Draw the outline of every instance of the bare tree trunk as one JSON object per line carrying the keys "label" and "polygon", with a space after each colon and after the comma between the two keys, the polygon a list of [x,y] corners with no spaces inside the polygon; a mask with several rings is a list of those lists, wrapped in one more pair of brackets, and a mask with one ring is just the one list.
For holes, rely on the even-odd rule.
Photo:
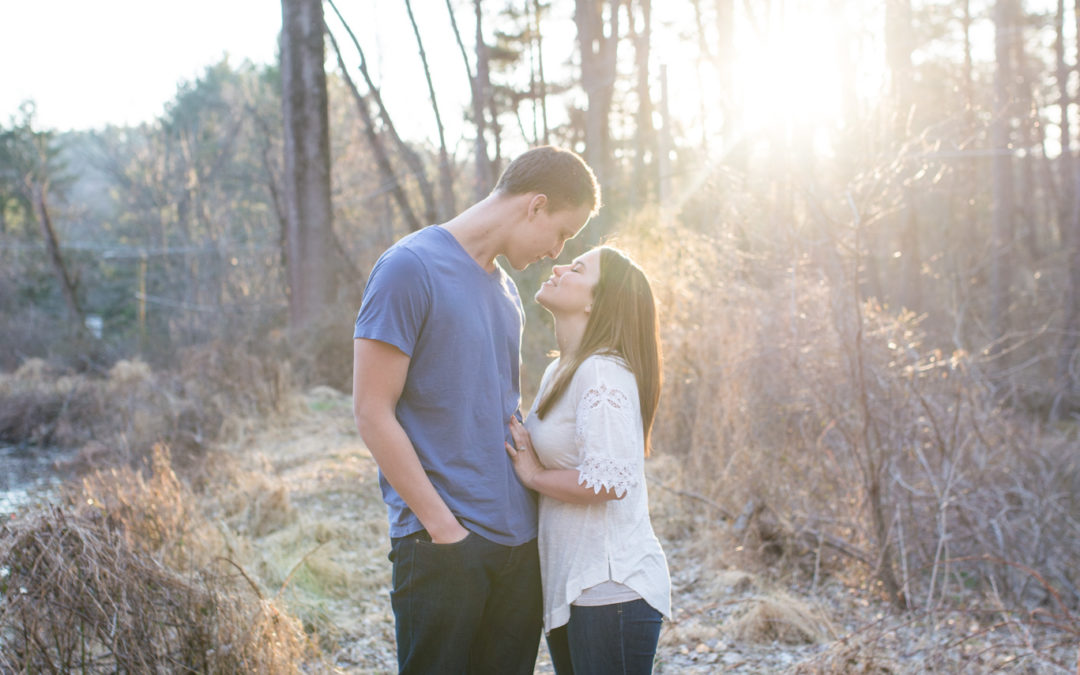
{"label": "bare tree trunk", "polygon": [[993,206],[991,241],[990,292],[990,309],[988,323],[991,341],[996,341],[1005,334],[1005,316],[1008,300],[1008,236],[1012,229],[1012,219],[1014,206],[1012,166],[1010,144],[1010,128],[1012,108],[1010,98],[1010,86],[1012,78],[1012,34],[1015,29],[1012,23],[1012,0],[996,0],[995,11],[995,49],[997,68],[994,81],[994,96],[995,106],[990,131],[990,140],[994,153],[992,168]]}
{"label": "bare tree trunk", "polygon": [[259,133],[260,156],[266,176],[266,184],[279,228],[280,263],[283,269],[287,266],[286,245],[286,227],[287,217],[282,195],[281,181],[272,158],[271,147],[271,131],[266,121],[253,109],[251,113]]}
{"label": "bare tree trunk", "polygon": [[338,45],[332,33],[328,30],[326,31],[336,55],[340,71],[357,105],[357,109],[364,124],[364,134],[383,180],[384,185],[390,186],[395,201],[410,231],[416,231],[422,227],[390,162],[388,154],[379,136],[367,102],[359,92],[347,69]]}
{"label": "bare tree trunk", "polygon": [[868,136],[867,129],[868,125],[862,123],[858,99],[857,70],[861,49],[851,22],[846,16],[846,0],[831,0],[830,6],[840,25],[833,50],[838,68],[841,106],[844,132],[843,137],[844,150],[836,153],[836,160],[840,174],[847,180],[856,175],[860,151],[865,148]]}
{"label": "bare tree trunk", "polygon": [[1063,405],[1074,410],[1080,407],[1080,379],[1077,375],[1076,368],[1077,352],[1080,345],[1080,244],[1080,232],[1075,231],[1071,234],[1067,249],[1068,281],[1066,298],[1065,315],[1061,344],[1056,365],[1056,380],[1060,384],[1050,416],[1053,421],[1060,419]]}
{"label": "bare tree trunk", "polygon": [[1065,4],[1064,0],[1058,0],[1055,21],[1056,82],[1059,94],[1058,103],[1060,117],[1059,124],[1061,151],[1059,162],[1062,179],[1062,187],[1057,216],[1059,231],[1063,231],[1067,227],[1073,208],[1074,165],[1072,156],[1069,107],[1071,98],[1068,91],[1068,81],[1071,70],[1066,61],[1066,49],[1064,32]]}
{"label": "bare tree trunk", "polygon": [[324,67],[323,16],[321,0],[282,0],[283,26],[281,37],[281,62],[284,130],[284,197],[286,218],[290,327],[295,331],[314,322],[332,298],[332,281],[335,270],[335,248],[332,230],[331,187],[327,93]]}
{"label": "bare tree trunk", "polygon": [[42,184],[35,184],[28,186],[32,196],[33,204],[52,267],[59,283],[70,317],[76,330],[80,332],[84,329],[84,317],[77,298],[76,290],[61,253],[55,231],[52,225],[47,203],[48,182]]}
{"label": "bare tree trunk", "polygon": [[[484,101],[488,102],[487,108],[491,110],[493,129],[497,136],[498,132],[490,76],[490,66],[489,49],[483,37],[482,11],[481,0],[475,0],[474,7],[476,27],[475,46],[477,57],[477,70],[476,74],[479,102],[474,102],[474,110],[483,124],[485,110]],[[478,167],[476,198],[480,199],[487,195],[494,186],[495,180],[494,170],[495,166],[489,158],[486,141],[483,137],[483,128],[478,127],[478,135],[477,160],[483,164],[482,169]],[[496,152],[497,158],[501,149],[497,147]]]}
{"label": "bare tree trunk", "polygon": [[[585,158],[596,174],[602,185],[610,178],[610,134],[609,121],[615,83],[617,46],[619,38],[619,9],[623,0],[576,0],[575,19],[581,63],[581,81],[588,100],[588,108],[585,114]],[[605,3],[608,7],[607,27],[605,31],[604,10]]]}
{"label": "bare tree trunk", "polygon": [[503,164],[502,147],[501,143],[502,137],[502,127],[499,121],[500,115],[497,101],[489,85],[488,90],[490,95],[487,97],[488,107],[489,125],[490,125],[493,147],[491,164],[493,177],[501,174]]}
{"label": "bare tree trunk", "polygon": [[[1014,230],[1008,233],[1008,241],[1023,244],[1023,252],[1033,264],[1040,257],[1039,232],[1040,223],[1053,220],[1052,214],[1041,218],[1037,211],[1044,201],[1035,199],[1037,187],[1034,172],[1038,158],[1035,149],[1037,144],[1036,129],[1041,125],[1038,105],[1033,88],[1041,84],[1041,73],[1037,77],[1029,66],[1023,38],[1013,40],[1013,63],[1015,67],[1014,83],[1017,115],[1019,124],[1017,130],[1018,142],[1024,154],[1016,160],[1017,170],[1015,195],[1017,199],[1017,216],[1012,222]],[[1013,16],[1013,24],[1019,31],[1024,22],[1021,16]],[[1013,260],[1019,263],[1017,246],[1013,246]]]}
{"label": "bare tree trunk", "polygon": [[474,0],[476,27],[476,47],[477,69],[475,75],[470,65],[467,53],[450,0],[445,1],[453,32],[461,54],[470,86],[473,121],[476,128],[476,136],[474,144],[474,199],[478,201],[488,194],[493,186],[492,169],[488,153],[486,139],[486,103],[490,85],[489,80],[487,47],[483,39],[481,0]]}
{"label": "bare tree trunk", "polygon": [[[908,121],[913,102],[913,72],[911,59],[913,45],[911,37],[913,33],[911,0],[888,0],[886,7],[886,56],[891,77],[893,105],[893,143],[904,145],[909,132]],[[899,233],[900,269],[897,299],[904,306],[914,309],[921,303],[921,271],[919,222],[914,211],[914,191],[904,189],[901,210],[896,215],[896,227]]]}
{"label": "bare tree trunk", "polygon": [[[698,43],[698,48],[703,58],[696,59],[693,65],[696,79],[696,85],[699,92],[706,91],[703,74],[706,59],[714,64],[719,63],[709,47],[710,41],[706,34],[705,26],[701,8],[701,0],[693,0],[693,5]],[[700,128],[701,135],[700,140],[700,154],[706,157],[710,156],[708,131],[710,118],[709,111],[712,102],[706,100],[705,95],[698,96]]]}
{"label": "bare tree trunk", "polygon": [[456,212],[456,208],[453,190],[453,178],[446,144],[444,128],[439,110],[426,54],[412,7],[412,0],[405,0],[406,7],[417,44],[424,70],[425,78],[428,87],[430,99],[436,122],[439,141],[439,157],[440,181],[442,196],[442,211],[440,215],[442,220],[450,219]]}
{"label": "bare tree trunk", "polygon": [[382,100],[379,90],[375,85],[367,68],[365,54],[355,35],[332,0],[327,0],[350,37],[360,57],[359,69],[367,87],[370,95],[376,106],[386,132],[393,141],[412,175],[416,179],[424,204],[424,219],[427,224],[433,224],[439,221],[434,190],[429,179],[422,159],[400,136]]}
{"label": "bare tree trunk", "polygon": [[[527,20],[527,27],[524,32],[528,39],[529,75],[529,99],[531,110],[531,140],[533,145],[540,145],[540,132],[539,128],[540,116],[540,103],[538,95],[539,88],[538,79],[537,46],[538,36],[534,28],[533,5],[532,0],[524,0],[524,14]],[[515,105],[515,112],[520,118],[519,106]]]}
{"label": "bare tree trunk", "polygon": [[671,120],[669,108],[669,93],[667,71],[667,65],[663,63],[660,67],[660,79],[661,95],[658,103],[661,120],[661,129],[658,140],[658,159],[657,163],[658,179],[657,196],[661,213],[667,216],[671,212],[674,190],[673,191],[670,161],[670,154],[673,144],[671,130]]}
{"label": "bare tree trunk", "polygon": [[[958,226],[947,234],[951,277],[954,285],[953,293],[957,298],[953,320],[954,339],[958,348],[967,342],[960,327],[965,325],[970,304],[968,296],[969,285],[963,281],[970,276],[974,267],[973,259],[977,256],[969,242],[978,241],[979,226],[976,212],[972,205],[976,204],[981,183],[978,174],[981,160],[970,154],[959,159],[955,179],[954,208],[958,215]],[[961,23],[963,43],[962,93],[964,98],[963,123],[963,137],[960,144],[961,150],[972,150],[979,133],[976,118],[976,102],[972,48],[972,29],[973,19],[970,0],[963,0]]]}
{"label": "bare tree trunk", "polygon": [[543,135],[542,134],[543,144],[550,145],[550,134],[548,120],[546,99],[547,93],[547,86],[544,72],[543,53],[543,37],[540,29],[541,13],[540,0],[532,0],[533,14],[534,19],[533,30],[537,54],[537,67],[538,91],[534,94],[539,98],[540,104]]}
{"label": "bare tree trunk", "polygon": [[886,59],[891,79],[891,94],[894,102],[895,128],[899,135],[905,131],[905,125],[912,96],[912,78],[911,55],[913,50],[912,39],[912,17],[911,0],[887,0],[885,33],[886,41]]}
{"label": "bare tree trunk", "polygon": [[741,102],[736,100],[734,70],[736,56],[735,51],[735,0],[716,0],[716,15],[717,39],[716,66],[720,75],[720,89],[722,93],[723,121],[723,136],[726,149],[725,163],[745,173],[747,163],[746,145],[742,138],[743,126]]}
{"label": "bare tree trunk", "polygon": [[883,483],[888,475],[888,458],[873,411],[874,407],[867,384],[870,377],[866,371],[865,362],[864,332],[866,324],[862,309],[864,300],[858,279],[861,265],[859,236],[861,228],[861,221],[856,213],[852,285],[852,307],[854,311],[855,329],[853,340],[851,371],[857,393],[857,400],[861,421],[856,452],[862,451],[863,457],[858,463],[863,476],[863,486],[866,490],[867,504],[870,512],[878,558],[875,574],[881,582],[892,603],[899,609],[907,609],[908,601],[896,576],[894,560],[898,555],[893,543],[886,510],[888,506]]}
{"label": "bare tree trunk", "polygon": [[[1063,151],[1062,162],[1072,164],[1072,195],[1074,202],[1068,220],[1061,224],[1061,242],[1066,254],[1067,285],[1064,322],[1055,373],[1059,391],[1055,397],[1050,416],[1055,421],[1060,418],[1063,406],[1074,408],[1080,406],[1080,375],[1074,369],[1075,362],[1080,344],[1080,167],[1074,165],[1080,158],[1065,157]],[[1080,0],[1076,0],[1074,7],[1076,27],[1080,31]],[[1080,49],[1080,33],[1077,33],[1077,45]]]}
{"label": "bare tree trunk", "polygon": [[633,206],[639,206],[642,201],[647,201],[655,186],[655,169],[657,160],[656,131],[653,122],[653,108],[650,90],[649,69],[651,42],[651,0],[638,0],[637,4],[640,8],[642,27],[638,30],[633,15],[629,21],[629,28],[635,51],[636,86],[638,103],[636,126],[634,181],[635,188],[632,193]]}

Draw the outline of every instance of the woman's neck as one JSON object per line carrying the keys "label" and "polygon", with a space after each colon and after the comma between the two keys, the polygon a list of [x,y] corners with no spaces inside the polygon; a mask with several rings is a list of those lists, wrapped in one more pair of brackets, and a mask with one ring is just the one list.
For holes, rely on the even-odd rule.
{"label": "woman's neck", "polygon": [[555,332],[560,358],[564,360],[572,356],[580,347],[589,315],[570,315],[568,316],[555,316]]}

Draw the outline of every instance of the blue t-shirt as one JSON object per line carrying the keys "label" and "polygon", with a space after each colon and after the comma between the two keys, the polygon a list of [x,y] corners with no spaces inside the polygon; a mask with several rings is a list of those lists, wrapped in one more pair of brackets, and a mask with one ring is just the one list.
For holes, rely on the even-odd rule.
{"label": "blue t-shirt", "polygon": [[[537,537],[536,497],[518,481],[503,445],[512,441],[507,424],[520,405],[519,378],[520,348],[524,314],[515,283],[499,266],[490,273],[477,264],[452,235],[442,227],[430,226],[401,239],[380,256],[371,273],[355,325],[354,338],[374,339],[395,346],[411,358],[405,383],[395,414],[413,444],[424,470],[451,511],[467,529],[499,544],[515,546]],[[380,483],[389,514],[391,537],[405,536],[423,528],[419,520],[380,472]]]}

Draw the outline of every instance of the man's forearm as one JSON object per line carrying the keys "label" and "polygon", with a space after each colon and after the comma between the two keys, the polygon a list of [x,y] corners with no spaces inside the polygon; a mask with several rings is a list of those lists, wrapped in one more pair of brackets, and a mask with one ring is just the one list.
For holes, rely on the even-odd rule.
{"label": "man's forearm", "polygon": [[387,481],[407,504],[436,543],[446,543],[459,540],[465,536],[463,528],[435,489],[423,468],[412,444],[404,430],[392,415],[388,421],[385,417],[357,415],[357,426],[364,441]]}

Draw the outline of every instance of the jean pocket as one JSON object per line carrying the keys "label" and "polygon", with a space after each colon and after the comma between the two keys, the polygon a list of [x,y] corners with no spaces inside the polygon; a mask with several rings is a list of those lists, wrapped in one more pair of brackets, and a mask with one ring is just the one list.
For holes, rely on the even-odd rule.
{"label": "jean pocket", "polygon": [[418,548],[428,549],[438,551],[440,550],[445,551],[457,550],[463,548],[476,536],[473,532],[469,531],[466,537],[456,542],[440,544],[432,541],[430,536],[426,531],[422,531],[410,536],[415,539],[415,542]]}

